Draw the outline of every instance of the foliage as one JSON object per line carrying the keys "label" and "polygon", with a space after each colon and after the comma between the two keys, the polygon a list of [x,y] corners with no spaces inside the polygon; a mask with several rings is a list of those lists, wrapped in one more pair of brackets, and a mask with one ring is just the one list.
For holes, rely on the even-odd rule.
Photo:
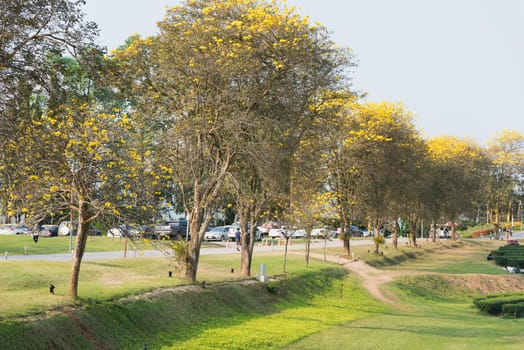
{"label": "foliage", "polygon": [[[73,58],[82,53],[86,54],[87,48],[91,47],[97,31],[95,23],[85,22],[80,7],[84,1],[56,0],[43,1],[37,0],[20,1],[14,0],[5,0],[0,3],[0,26],[2,33],[0,40],[0,125],[0,187],[9,179],[5,172],[10,172],[12,164],[17,162],[21,152],[13,156],[7,149],[10,143],[16,142],[31,116],[38,110],[40,101],[38,95],[50,94],[57,86],[53,72],[53,68],[49,63],[50,56],[61,56],[66,49]],[[1,191],[3,198],[8,191]],[[2,204],[2,211],[7,210]]]}
{"label": "foliage", "polygon": [[485,297],[477,298],[473,300],[474,305],[482,311],[488,313],[492,315],[500,315],[502,312],[503,306],[507,304],[511,304],[524,303],[524,293],[511,293],[509,294],[504,294],[490,295]]}
{"label": "foliage", "polygon": [[487,153],[491,160],[490,175],[488,178],[485,194],[486,203],[494,211],[490,214],[491,220],[494,224],[499,225],[500,221],[505,219],[500,217],[503,213],[507,214],[506,221],[511,221],[514,213],[513,208],[513,201],[523,199],[518,196],[519,186],[522,187],[522,177],[524,173],[524,135],[515,130],[504,130],[488,142]]}
{"label": "foliage", "polygon": [[520,302],[518,303],[504,304],[502,307],[502,314],[507,317],[516,317],[514,318],[520,317],[524,317],[524,302]]}
{"label": "foliage", "polygon": [[502,246],[497,250],[491,252],[497,265],[502,266],[510,266],[515,267],[524,268],[524,245],[505,245],[507,246]]}
{"label": "foliage", "polygon": [[187,267],[187,260],[189,253],[189,242],[184,240],[176,240],[171,245],[175,255],[173,261],[172,259],[171,265],[177,270],[184,271]]}
{"label": "foliage", "polygon": [[[430,162],[428,167],[432,176],[428,186],[433,201],[432,206],[433,210],[438,212],[437,217],[443,216],[447,221],[456,222],[457,217],[464,212],[465,208],[471,207],[475,200],[480,198],[489,165],[489,161],[484,150],[471,140],[448,136],[443,136],[428,140],[428,153]],[[452,239],[456,239],[455,227],[453,224],[451,230]]]}
{"label": "foliage", "polygon": [[[237,194],[237,205],[244,203],[263,203],[269,189],[275,194],[285,190],[288,169],[287,162],[294,146],[311,117],[308,112],[308,106],[321,88],[334,85],[343,75],[347,56],[330,41],[324,28],[311,25],[293,9],[274,3],[232,0],[218,3],[213,1],[188,1],[179,6],[168,9],[166,16],[159,24],[160,34],[153,38],[132,38],[127,47],[115,52],[114,57],[120,68],[122,86],[129,91],[138,115],[142,116],[144,133],[156,132],[156,161],[165,172],[165,183],[178,187],[186,213],[191,217],[191,252],[187,277],[193,281],[196,277],[199,250],[203,235],[215,209],[227,177],[235,177],[233,184]],[[276,168],[282,176],[269,176]],[[249,219],[255,224],[259,214]],[[239,162],[232,173],[234,161]],[[269,183],[278,185],[269,187]]]}

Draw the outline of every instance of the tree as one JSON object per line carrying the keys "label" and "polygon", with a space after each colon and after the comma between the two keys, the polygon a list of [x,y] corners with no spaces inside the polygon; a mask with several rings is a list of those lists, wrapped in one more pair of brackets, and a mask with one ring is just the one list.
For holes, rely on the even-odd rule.
{"label": "tree", "polygon": [[[191,240],[186,277],[194,281],[196,277],[201,242],[234,159],[242,153],[254,159],[242,157],[244,168],[238,193],[247,193],[246,201],[239,198],[237,204],[248,203],[254,196],[265,195],[260,185],[261,173],[251,166],[262,157],[253,151],[257,145],[267,145],[270,140],[286,151],[277,153],[275,161],[279,170],[297,137],[293,132],[301,130],[300,125],[307,117],[307,106],[319,87],[332,83],[334,77],[342,71],[341,62],[345,59],[326,38],[325,30],[310,25],[291,9],[263,2],[233,0],[222,2],[203,1],[186,1],[182,6],[171,8],[159,25],[160,33],[158,37],[145,39],[135,38],[128,47],[115,53],[124,73],[124,77],[136,93],[137,108],[148,118],[144,124],[158,125],[163,164],[172,181],[192,196],[183,198],[185,209],[190,217]],[[240,208],[241,213],[254,212],[248,208]],[[257,217],[248,219],[254,223]],[[250,193],[242,192],[249,188]]]}
{"label": "tree", "polygon": [[504,130],[488,142],[487,149],[488,155],[492,163],[489,179],[486,188],[486,195],[489,207],[495,211],[495,225],[499,226],[500,215],[505,206],[504,204],[508,203],[507,216],[507,221],[511,221],[512,204],[516,197],[516,189],[520,179],[524,173],[524,136],[517,131],[513,130]]}
{"label": "tree", "polygon": [[421,138],[412,121],[411,114],[405,111],[402,105],[383,102],[384,103],[367,103],[356,105],[354,112],[354,126],[345,140],[345,148],[349,154],[345,161],[352,165],[355,178],[355,196],[358,206],[362,206],[371,219],[372,225],[376,234],[375,251],[378,252],[381,234],[380,230],[386,228],[386,219],[396,214],[391,210],[393,205],[400,197],[404,193],[408,192],[409,176],[417,166],[414,150],[421,148]]}
{"label": "tree", "polygon": [[[48,61],[50,55],[57,55],[67,50],[73,58],[87,47],[91,47],[97,32],[96,24],[89,22],[85,22],[81,7],[85,2],[81,1],[57,0],[41,1],[37,0],[20,1],[14,0],[5,0],[0,3],[0,26],[2,34],[0,36],[0,126],[0,187],[4,186],[11,172],[10,165],[17,158],[7,158],[7,144],[18,139],[20,126],[26,122],[33,111],[39,103],[36,96],[49,93],[52,84],[50,76]],[[6,191],[0,191],[2,198],[1,211],[4,215],[7,207]]]}
{"label": "tree", "polygon": [[86,1],[52,0],[45,1],[35,0],[22,1],[12,0],[5,0],[0,3],[0,26],[2,33],[0,37],[0,122],[3,127],[0,130],[0,140],[6,140],[13,136],[13,132],[16,128],[18,121],[24,118],[25,105],[32,94],[36,90],[45,89],[50,85],[47,62],[49,53],[60,53],[67,49],[73,57],[82,52],[85,47],[91,46],[97,33],[96,24],[89,22],[84,22],[80,7]]}
{"label": "tree", "polygon": [[487,175],[489,164],[484,152],[476,143],[471,140],[448,136],[442,136],[428,140],[428,152],[431,163],[432,181],[429,185],[431,189],[433,205],[440,210],[441,216],[451,223],[451,239],[456,241],[456,228],[454,224],[460,214],[468,210],[474,199],[478,198],[482,188],[483,180]]}
{"label": "tree", "polygon": [[340,91],[336,93],[332,92],[331,97],[325,104],[320,105],[321,113],[333,114],[334,118],[329,129],[323,140],[325,146],[323,157],[326,161],[326,168],[329,174],[328,181],[329,189],[332,193],[338,209],[338,213],[340,224],[340,231],[339,236],[343,243],[345,256],[349,256],[351,252],[350,244],[352,235],[351,227],[356,216],[356,183],[358,176],[354,161],[351,157],[352,153],[347,147],[346,140],[357,127],[353,112],[352,111],[356,103],[355,96],[347,92]]}
{"label": "tree", "polygon": [[11,162],[5,172],[7,176],[6,186],[10,195],[8,208],[13,215],[18,209],[26,214],[30,222],[37,223],[47,220],[60,220],[72,214],[79,221],[70,282],[70,297],[78,297],[79,273],[90,224],[98,218],[122,216],[137,212],[135,208],[147,213],[152,209],[150,197],[140,183],[151,177],[151,172],[141,153],[133,146],[132,123],[127,114],[116,107],[104,103],[103,98],[95,99],[105,88],[97,89],[95,80],[90,77],[90,73],[75,60],[54,55],[47,63],[52,83],[47,94],[34,95],[41,104],[30,109],[31,113],[21,122],[16,141],[8,142],[5,147],[6,156]]}

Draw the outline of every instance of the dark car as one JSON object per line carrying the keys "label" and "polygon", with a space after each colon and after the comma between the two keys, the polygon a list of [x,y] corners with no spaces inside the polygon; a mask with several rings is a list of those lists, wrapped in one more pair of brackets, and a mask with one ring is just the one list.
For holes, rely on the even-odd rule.
{"label": "dark car", "polygon": [[38,236],[45,237],[53,237],[58,236],[58,225],[42,225],[39,230],[38,235]]}

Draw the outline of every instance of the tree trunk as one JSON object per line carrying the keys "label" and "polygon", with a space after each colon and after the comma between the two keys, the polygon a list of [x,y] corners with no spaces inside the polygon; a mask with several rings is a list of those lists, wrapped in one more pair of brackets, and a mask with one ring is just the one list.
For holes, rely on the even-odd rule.
{"label": "tree trunk", "polygon": [[285,241],[285,248],[284,252],[283,267],[283,273],[287,273],[286,272],[287,256],[288,252],[289,236],[288,238],[286,234]]}
{"label": "tree trunk", "polygon": [[451,239],[452,241],[456,241],[456,228],[454,219],[453,218],[450,222],[451,226]]}
{"label": "tree trunk", "polygon": [[253,237],[256,233],[256,226],[252,225],[249,227],[247,218],[245,214],[246,211],[238,210],[244,213],[239,215],[241,235],[240,241],[241,243],[241,274],[245,276],[250,276],[251,274],[252,251],[253,251],[255,237]]}
{"label": "tree trunk", "polygon": [[87,235],[89,224],[86,220],[87,214],[87,205],[82,201],[80,201],[78,207],[78,227],[77,231],[76,244],[75,248],[73,252],[73,260],[69,288],[69,294],[71,298],[76,299],[78,298],[78,289],[80,269],[82,260],[86,245],[87,239]]}
{"label": "tree trunk", "polygon": [[400,229],[400,225],[399,227],[398,221],[394,224],[393,234],[392,240],[393,246],[396,250],[398,247],[398,236]]}
{"label": "tree trunk", "polygon": [[310,262],[310,256],[311,238],[311,227],[309,227],[306,229],[305,250],[305,266],[308,267]]}
{"label": "tree trunk", "polygon": [[193,283],[195,283],[197,279],[197,273],[201,246],[206,229],[212,219],[212,215],[210,211],[206,212],[203,222],[202,223],[203,209],[197,209],[192,212],[189,222],[190,226],[189,229],[191,237],[187,256],[186,257],[186,271],[185,278]]}
{"label": "tree trunk", "polygon": [[379,241],[378,236],[380,236],[381,232],[380,234],[379,220],[378,216],[375,221],[374,227],[375,233],[377,239],[374,239],[375,246],[374,251],[374,253],[378,254],[379,252]]}
{"label": "tree trunk", "polygon": [[433,227],[433,233],[432,242],[435,243],[436,241],[437,232],[437,228],[436,223],[437,225],[437,220],[435,219],[434,218],[432,223]]}

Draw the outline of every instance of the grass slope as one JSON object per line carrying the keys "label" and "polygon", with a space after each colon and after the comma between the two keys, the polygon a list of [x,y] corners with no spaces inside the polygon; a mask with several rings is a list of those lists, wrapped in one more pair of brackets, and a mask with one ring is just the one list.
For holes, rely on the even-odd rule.
{"label": "grass slope", "polygon": [[[485,254],[500,242],[468,242],[464,244],[449,243],[438,245],[428,245],[426,249],[404,247],[396,251],[387,250],[385,256],[368,256],[375,266],[381,266],[393,272],[403,272],[402,276],[382,288],[393,294],[399,298],[399,308],[365,318],[358,319],[309,336],[283,349],[406,349],[522,349],[524,345],[524,319],[506,319],[487,315],[479,311],[472,303],[473,297],[494,292],[523,290],[524,276],[518,275],[501,274],[501,269],[485,259]],[[412,255],[412,259],[405,259],[406,254]],[[360,253],[366,258],[366,252]]]}
{"label": "grass slope", "polygon": [[299,273],[272,283],[272,292],[263,284],[250,280],[233,283],[216,283],[204,288],[200,286],[189,286],[159,290],[140,296],[105,302],[96,302],[80,309],[60,308],[50,315],[27,318],[0,324],[0,342],[5,349],[136,349],[147,343],[148,349],[272,349],[289,344],[315,332],[333,327],[375,313],[384,312],[384,307],[368,297],[364,290],[340,268],[327,268]]}

